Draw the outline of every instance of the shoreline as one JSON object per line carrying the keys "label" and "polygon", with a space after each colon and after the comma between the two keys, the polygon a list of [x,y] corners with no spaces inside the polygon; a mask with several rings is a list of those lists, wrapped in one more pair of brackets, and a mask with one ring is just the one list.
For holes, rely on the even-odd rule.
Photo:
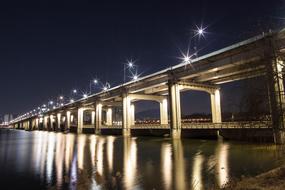
{"label": "shoreline", "polygon": [[284,190],[285,188],[285,163],[284,165],[260,174],[256,176],[247,178],[244,178],[238,181],[232,180],[234,181],[229,182],[224,189],[224,190],[228,190],[232,189],[237,190],[264,190]]}

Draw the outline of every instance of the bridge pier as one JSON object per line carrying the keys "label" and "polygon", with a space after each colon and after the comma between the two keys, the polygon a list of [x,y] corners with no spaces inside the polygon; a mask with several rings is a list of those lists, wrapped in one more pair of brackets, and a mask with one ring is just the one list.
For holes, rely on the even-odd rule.
{"label": "bridge pier", "polygon": [[39,118],[36,118],[35,121],[35,129],[39,130]]}
{"label": "bridge pier", "polygon": [[130,121],[131,125],[135,125],[135,105],[131,103],[130,110]]}
{"label": "bridge pier", "polygon": [[96,103],[95,113],[96,111],[95,116],[95,134],[100,134],[100,130],[102,125],[102,104],[99,102]]}
{"label": "bridge pier", "polygon": [[212,118],[212,122],[215,123],[221,123],[222,121],[221,113],[220,96],[220,90],[216,89],[218,90],[215,90],[214,92],[210,94],[211,98],[211,106]]}
{"label": "bridge pier", "polygon": [[174,84],[171,82],[169,82],[169,91],[170,109],[170,120],[171,126],[170,124],[171,131],[171,135],[173,139],[179,139],[181,136],[181,115],[180,96],[180,89],[178,84]]}
{"label": "bridge pier", "polygon": [[95,127],[93,128],[97,127],[95,125],[95,113],[94,109],[91,113],[91,125]]}
{"label": "bridge pier", "polygon": [[123,94],[123,113],[122,128],[122,132],[123,136],[130,136],[131,134],[131,128],[130,130],[131,124],[131,118],[130,114],[131,110],[131,100],[128,94]]}
{"label": "bridge pier", "polygon": [[83,114],[85,109],[83,108],[79,108],[78,111],[78,120],[77,129],[77,133],[82,133],[83,125]]}
{"label": "bridge pier", "polygon": [[167,98],[165,98],[161,101],[160,102],[160,119],[161,125],[168,125],[168,110],[167,105],[168,107],[167,102]]}
{"label": "bridge pier", "polygon": [[106,113],[106,125],[111,126],[112,124],[112,108],[108,107],[110,108],[107,108]]}
{"label": "bridge pier", "polygon": [[72,112],[68,111],[66,113],[66,128],[69,132],[70,129],[71,121],[71,113]]}

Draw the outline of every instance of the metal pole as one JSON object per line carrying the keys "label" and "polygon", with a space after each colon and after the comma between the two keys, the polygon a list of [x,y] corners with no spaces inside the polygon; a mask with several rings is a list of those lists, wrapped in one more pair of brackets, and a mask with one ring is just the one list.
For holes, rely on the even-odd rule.
{"label": "metal pole", "polygon": [[92,91],[92,83],[91,80],[89,86],[90,90],[89,94],[91,95]]}
{"label": "metal pole", "polygon": [[124,64],[124,78],[123,82],[125,83],[125,69],[126,71],[125,66],[125,62]]}

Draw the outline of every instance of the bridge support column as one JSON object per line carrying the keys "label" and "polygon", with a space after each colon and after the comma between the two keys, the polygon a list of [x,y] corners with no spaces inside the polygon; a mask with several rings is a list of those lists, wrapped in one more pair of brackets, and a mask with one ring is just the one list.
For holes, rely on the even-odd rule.
{"label": "bridge support column", "polygon": [[95,134],[100,134],[100,130],[102,123],[102,104],[100,103],[96,103],[96,111],[95,109],[96,113],[95,115],[96,117],[95,122],[96,120],[95,129]]}
{"label": "bridge support column", "polygon": [[58,113],[57,116],[57,131],[60,131],[61,129],[61,113]]}
{"label": "bridge support column", "polygon": [[171,125],[171,134],[174,139],[180,138],[181,134],[181,115],[180,96],[180,89],[178,84],[174,84],[170,83],[168,88],[169,88],[170,109]]}
{"label": "bridge support column", "polygon": [[95,127],[93,128],[97,127],[95,125],[95,114],[96,116],[95,111],[92,111],[91,114],[91,125]]}
{"label": "bridge support column", "polygon": [[39,130],[39,118],[36,118],[35,123],[35,129]]}
{"label": "bridge support column", "polygon": [[66,127],[68,131],[70,129],[71,121],[71,113],[72,112],[68,111],[66,113]]}
{"label": "bridge support column", "polygon": [[107,108],[106,115],[106,124],[109,126],[113,125],[112,124],[112,108]]}
{"label": "bridge support column", "polygon": [[84,108],[79,108],[78,111],[78,120],[77,133],[80,133],[78,134],[82,133],[83,126],[83,122]]}
{"label": "bridge support column", "polygon": [[222,121],[221,113],[220,96],[220,92],[218,89],[214,91],[215,92],[210,94],[211,98],[211,106],[212,118],[212,122],[215,123],[221,123]]}
{"label": "bridge support column", "polygon": [[167,125],[168,123],[168,113],[167,104],[167,100],[166,98],[164,99],[160,102],[160,117],[161,125]]}
{"label": "bridge support column", "polygon": [[123,120],[122,124],[123,130],[122,132],[123,136],[130,136],[131,134],[131,127],[130,129],[131,125],[131,101],[130,97],[126,94],[124,94],[123,97]]}
{"label": "bridge support column", "polygon": [[133,104],[131,104],[130,109],[130,125],[135,125],[135,105]]}
{"label": "bridge support column", "polygon": [[285,116],[284,118],[285,100],[284,92],[283,77],[282,73],[283,67],[283,61],[279,59],[275,58],[271,63],[267,65],[267,72],[268,86],[270,101],[270,107],[272,122],[273,134],[275,143],[278,144],[285,144],[285,133],[284,128],[285,120],[284,122]]}

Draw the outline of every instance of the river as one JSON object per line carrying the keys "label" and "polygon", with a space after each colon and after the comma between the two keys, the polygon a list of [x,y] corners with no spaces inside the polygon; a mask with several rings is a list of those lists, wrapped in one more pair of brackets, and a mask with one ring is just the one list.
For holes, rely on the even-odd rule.
{"label": "river", "polygon": [[30,132],[18,130],[0,129],[0,176],[1,186],[10,187],[9,189],[180,189],[200,189],[219,188],[223,186],[230,180],[259,174],[284,164],[285,158],[285,150],[281,146],[224,141],[220,140],[197,140],[189,139],[173,140],[169,138],[147,137],[133,137],[86,135],[67,134],[43,131],[34,131]]}

